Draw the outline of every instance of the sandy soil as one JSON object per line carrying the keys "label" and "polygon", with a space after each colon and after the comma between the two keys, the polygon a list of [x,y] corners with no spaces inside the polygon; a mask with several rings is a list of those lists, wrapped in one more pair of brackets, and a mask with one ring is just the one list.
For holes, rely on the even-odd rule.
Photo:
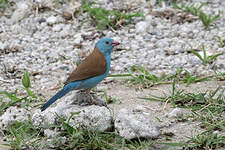
{"label": "sandy soil", "polygon": [[[170,118],[165,115],[169,113],[175,108],[169,104],[165,106],[165,103],[159,102],[155,102],[141,99],[138,97],[151,97],[151,95],[162,96],[165,94],[170,94],[172,88],[171,84],[165,85],[161,85],[155,86],[149,89],[138,90],[134,87],[129,87],[126,85],[122,85],[118,82],[116,83],[112,83],[105,86],[107,94],[115,98],[121,102],[120,104],[110,104],[109,107],[116,113],[119,109],[124,108],[136,110],[134,109],[138,108],[143,107],[145,108],[143,113],[151,117],[155,124],[159,126],[161,130],[162,135],[160,137],[157,141],[166,142],[184,142],[188,140],[188,137],[192,137],[203,130],[198,126],[199,122],[195,122],[188,120],[183,122],[179,122],[176,118]],[[177,89],[181,89],[187,92],[197,93],[200,92],[213,91],[219,86],[223,86],[225,82],[217,81],[206,81],[208,82],[203,82],[192,84],[188,87],[184,84],[180,85],[176,85]],[[184,116],[190,114],[190,110],[183,109]]]}

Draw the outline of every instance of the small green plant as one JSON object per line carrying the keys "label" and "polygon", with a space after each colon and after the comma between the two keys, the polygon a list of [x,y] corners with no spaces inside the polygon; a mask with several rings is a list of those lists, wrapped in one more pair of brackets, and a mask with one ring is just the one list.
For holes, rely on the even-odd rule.
{"label": "small green plant", "polygon": [[203,133],[198,135],[197,135],[191,138],[190,139],[187,143],[184,149],[185,150],[190,150],[188,149],[194,150],[198,150],[202,149],[207,150],[219,149],[225,147],[225,136],[218,136],[220,135],[209,133],[211,134]]}
{"label": "small green plant", "polygon": [[213,91],[209,92],[205,97],[207,103],[206,104],[203,108],[202,106],[201,109],[196,109],[199,111],[197,112],[193,112],[195,118],[197,118],[197,120],[201,121],[201,125],[200,123],[201,128],[207,129],[207,130],[211,132],[215,130],[219,130],[225,132],[225,125],[224,127],[225,119],[223,116],[224,116],[225,106],[225,96],[224,94],[225,88],[218,87],[218,88]]}
{"label": "small green plant", "polygon": [[219,73],[215,71],[214,71],[216,79],[220,81],[224,81],[225,79],[225,73],[223,73],[219,72]]}
{"label": "small green plant", "polygon": [[6,8],[8,5],[8,0],[0,0],[0,8]]}
{"label": "small green plant", "polygon": [[30,85],[30,80],[28,71],[26,70],[24,74],[22,79],[22,83],[25,88],[29,88],[31,84]]}
{"label": "small green plant", "polygon": [[209,28],[210,25],[218,19],[220,18],[220,13],[216,14],[218,15],[213,16],[210,14],[208,14],[208,15],[201,11],[199,15],[199,17],[206,29]]}
{"label": "small green plant", "polygon": [[225,40],[223,39],[221,38],[223,37],[218,36],[218,39],[220,48],[224,47],[225,45]]}
{"label": "small green plant", "polygon": [[171,82],[166,82],[171,78],[170,74],[169,76],[167,76],[164,74],[163,74],[160,76],[159,77],[155,75],[149,73],[144,67],[140,66],[132,66],[130,70],[130,74],[131,78],[127,80],[131,83],[135,85],[138,84],[144,85],[142,86],[145,88],[147,88],[152,86],[156,84],[170,83]]}
{"label": "small green plant", "polygon": [[[185,93],[184,90],[177,90],[175,84],[176,86],[176,81],[174,80],[172,84],[172,86],[171,95],[165,96],[152,96],[152,98],[140,98],[142,99],[154,101],[170,102],[171,103],[174,105],[181,107],[190,108],[190,107],[194,109],[200,109],[206,105],[210,104],[213,98],[217,93],[220,88],[218,88],[214,91],[207,93],[209,92],[197,93]],[[223,94],[221,91],[219,98],[218,96],[215,100],[216,102],[219,101],[219,103],[223,101],[223,99],[221,100]]]}
{"label": "small green plant", "polygon": [[180,3],[182,4],[180,6],[175,3],[172,3],[172,6],[176,9],[184,10],[184,11],[189,13],[195,16],[199,16],[200,12],[201,12],[201,8],[205,5],[206,5],[206,3],[202,3],[202,4],[198,6],[193,3],[191,4]]}
{"label": "small green plant", "polygon": [[58,8],[60,7],[60,1],[58,0],[54,0],[55,7]]}
{"label": "small green plant", "polygon": [[129,14],[131,13],[121,13],[120,11],[114,10],[107,10],[104,8],[95,6],[96,3],[94,2],[90,2],[82,1],[81,12],[87,12],[91,19],[92,19],[92,23],[97,26],[98,29],[102,29],[111,28],[115,29],[120,27],[122,25],[131,22],[132,18],[135,17],[144,17],[143,14],[139,13]]}
{"label": "small green plant", "polygon": [[67,121],[63,118],[57,115],[59,119],[60,122],[62,123],[60,135],[58,136],[64,136],[66,137],[66,141],[64,144],[60,144],[60,143],[59,139],[57,144],[59,149],[131,149],[129,148],[136,149],[143,149],[147,148],[153,144],[155,143],[151,141],[134,141],[126,140],[123,138],[117,135],[113,132],[100,132],[95,130],[89,129],[83,129],[82,127],[74,128],[69,124],[69,119],[67,119]]}
{"label": "small green plant", "polygon": [[184,105],[188,100],[189,102],[189,98],[188,96],[185,100],[185,95],[183,93],[185,92],[182,90],[176,90],[176,81],[174,78],[172,85],[171,95],[167,96],[154,96],[153,94],[153,96],[149,98],[143,97],[138,97],[141,99],[153,101],[159,101],[168,103],[169,102],[173,104],[174,105],[182,104],[179,106],[184,106]]}
{"label": "small green plant", "polygon": [[175,3],[172,3],[172,4],[175,9],[179,9],[189,13],[195,16],[198,16],[200,20],[201,20],[203,24],[206,29],[210,27],[214,21],[215,23],[215,21],[220,18],[220,13],[216,14],[218,15],[212,16],[211,14],[207,14],[202,11],[201,8],[207,4],[205,3],[200,4],[202,5],[196,6],[196,5],[192,3],[193,4],[188,4],[182,3],[180,6]]}
{"label": "small green plant", "polygon": [[200,82],[205,81],[209,80],[208,79],[208,77],[205,77],[193,76],[190,74],[191,73],[186,70],[183,70],[185,71],[184,77],[182,79],[178,79],[182,82],[180,83],[186,83],[186,86],[188,86],[192,83]]}
{"label": "small green plant", "polygon": [[33,147],[39,147],[40,149],[40,139],[42,138],[40,135],[40,131],[37,130],[32,123],[32,121],[30,120],[26,122],[21,122],[15,121],[13,125],[9,125],[8,127],[8,131],[6,134],[8,138],[9,141],[7,142],[10,144],[8,144],[12,149],[16,149],[20,150],[25,149],[30,149],[31,145]]}
{"label": "small green plant", "polygon": [[29,74],[27,70],[26,70],[24,74],[22,79],[22,83],[24,87],[27,92],[27,94],[33,98],[37,98],[34,94],[30,89],[31,85]]}
{"label": "small green plant", "polygon": [[163,74],[161,76],[157,76],[149,73],[144,67],[140,66],[132,66],[130,70],[130,74],[126,74],[123,76],[131,76],[128,79],[129,82],[135,85],[141,85],[145,88],[146,88],[159,84],[166,84],[173,83],[171,82],[175,79],[177,82],[182,83],[186,83],[186,86],[188,86],[192,83],[200,82],[208,80],[208,77],[204,77],[194,76],[190,74],[191,73],[186,70],[178,69],[175,74],[171,74],[167,75]]}
{"label": "small green plant", "polygon": [[140,99],[148,100],[153,101],[159,101],[167,103],[171,103],[174,107],[179,107],[191,109],[192,113],[193,111],[193,115],[192,117],[196,120],[202,121],[201,122],[200,126],[205,129],[206,129],[211,132],[212,131],[216,130],[225,131],[225,125],[224,127],[225,120],[224,116],[225,106],[225,96],[224,94],[225,88],[223,88],[219,87],[212,91],[208,92],[191,93],[187,93],[183,90],[177,90],[175,85],[175,81],[174,79],[172,86],[171,94],[170,95],[160,96],[153,96],[149,98],[144,97],[140,97]]}
{"label": "small green plant", "polygon": [[106,91],[104,91],[104,96],[106,99],[106,103],[108,104],[112,103],[116,104],[120,104],[120,100],[119,102],[117,99],[107,95]]}
{"label": "small green plant", "polygon": [[218,56],[223,55],[223,53],[219,53],[214,55],[207,56],[205,47],[206,46],[202,45],[203,57],[197,52],[198,51],[192,50],[191,53],[192,53],[196,56],[201,60],[203,65],[206,66],[207,64],[211,64]]}
{"label": "small green plant", "polygon": [[20,99],[17,95],[17,91],[19,90],[16,90],[12,93],[10,93],[6,91],[0,91],[0,95],[4,95],[10,99],[10,101],[9,102],[5,102],[3,98],[0,98],[0,114],[4,112],[4,110],[5,110],[9,107],[14,106],[21,103],[23,101],[24,101],[26,102],[21,105],[26,108],[27,108],[32,101],[37,98],[35,95],[30,89],[31,84],[29,76],[28,71],[25,71],[25,72],[22,78],[22,84],[25,89],[27,93],[27,95],[21,98]]}

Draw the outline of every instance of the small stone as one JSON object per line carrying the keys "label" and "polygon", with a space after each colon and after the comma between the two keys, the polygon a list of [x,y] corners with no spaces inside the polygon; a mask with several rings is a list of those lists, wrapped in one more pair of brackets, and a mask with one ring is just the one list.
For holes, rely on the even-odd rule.
{"label": "small stone", "polygon": [[174,109],[169,113],[165,116],[167,116],[171,118],[179,117],[183,117],[184,112],[183,111],[181,108],[176,108]]}
{"label": "small stone", "polygon": [[[5,46],[5,44],[4,43],[0,41],[0,50],[3,50]],[[0,53],[1,53],[1,52],[0,51]]]}
{"label": "small stone", "polygon": [[73,40],[74,44],[80,44],[83,39],[81,35],[82,34],[76,34],[74,37],[74,42]]}
{"label": "small stone", "polygon": [[34,0],[34,3],[40,3],[44,0]]}
{"label": "small stone", "polygon": [[146,111],[146,108],[144,106],[140,105],[136,106],[136,108],[132,111],[137,112],[142,112]]}
{"label": "small stone", "polygon": [[145,18],[147,22],[151,23],[152,21],[152,15],[147,15]]}
{"label": "small stone", "polygon": [[47,21],[46,20],[45,18],[41,18],[39,19],[38,20],[39,25],[40,24]]}
{"label": "small stone", "polygon": [[62,30],[62,24],[58,24],[54,25],[54,27],[52,29],[53,31],[58,32],[61,30]]}
{"label": "small stone", "polygon": [[136,33],[140,33],[147,32],[147,28],[148,26],[147,22],[141,21],[142,22],[138,22],[136,25]]}
{"label": "small stone", "polygon": [[213,134],[217,134],[221,133],[217,130],[213,131]]}
{"label": "small stone", "polygon": [[47,18],[46,22],[50,25],[52,25],[56,23],[57,23],[57,17],[53,16],[52,16],[48,18]]}
{"label": "small stone", "polygon": [[64,65],[59,67],[62,71],[63,70],[69,71],[69,67]]}
{"label": "small stone", "polygon": [[225,51],[225,48],[218,48],[217,51],[218,52],[220,53]]}
{"label": "small stone", "polygon": [[68,20],[72,19],[72,12],[64,11],[63,14],[63,18],[67,19]]}

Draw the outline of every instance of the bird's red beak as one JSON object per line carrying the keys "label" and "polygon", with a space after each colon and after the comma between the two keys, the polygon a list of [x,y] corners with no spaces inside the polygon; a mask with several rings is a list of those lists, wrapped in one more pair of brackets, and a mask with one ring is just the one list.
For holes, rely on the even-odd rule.
{"label": "bird's red beak", "polygon": [[116,41],[113,41],[112,44],[114,46],[121,44],[120,43]]}

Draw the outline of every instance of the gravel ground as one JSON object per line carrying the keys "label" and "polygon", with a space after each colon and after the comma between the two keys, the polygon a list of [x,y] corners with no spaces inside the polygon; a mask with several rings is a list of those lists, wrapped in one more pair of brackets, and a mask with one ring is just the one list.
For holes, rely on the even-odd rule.
{"label": "gravel ground", "polygon": [[[40,0],[35,3],[34,2],[32,8],[30,3],[19,1],[10,9],[5,13],[12,18],[4,16],[0,18],[0,79],[1,88],[12,91],[21,85],[20,79],[25,69],[29,71],[32,76],[33,87],[39,87],[39,90],[43,89],[47,92],[48,87],[54,87],[61,84],[72,70],[76,67],[76,63],[82,59],[93,49],[96,42],[100,37],[105,36],[111,37],[117,40],[121,43],[120,47],[112,54],[112,65],[111,74],[117,74],[121,72],[126,72],[133,65],[141,65],[149,69],[150,72],[156,74],[165,73],[167,74],[175,72],[177,68],[182,68],[186,69],[193,74],[204,75],[212,74],[214,68],[221,72],[225,70],[225,62],[224,55],[219,57],[214,63],[206,67],[202,65],[200,60],[197,57],[190,53],[190,49],[201,49],[201,45],[205,44],[208,55],[223,52],[225,48],[219,48],[218,36],[225,37],[225,16],[223,11],[225,6],[225,1],[218,0],[214,1],[208,0],[208,4],[201,9],[206,13],[214,15],[220,10],[221,16],[214,24],[215,25],[206,30],[199,19],[196,19],[190,23],[187,22],[178,24],[171,19],[165,19],[165,17],[155,17],[152,12],[172,10],[165,2],[161,8],[154,1],[148,2],[141,0],[136,0],[131,3],[127,0],[120,3],[116,1],[103,0],[95,1],[105,8],[125,8],[129,6],[135,11],[139,11],[143,12],[145,16],[145,20],[136,19],[134,24],[124,26],[117,30],[105,30],[103,31],[95,29],[91,24],[90,18],[86,14],[76,15],[74,20],[65,20],[60,13],[60,9],[48,10],[43,9],[37,13],[35,7],[38,7],[37,2],[44,3]],[[62,3],[62,9],[71,6],[66,3]],[[194,0],[193,3],[199,4],[205,0]],[[51,1],[49,1],[42,5],[51,6]]]}

